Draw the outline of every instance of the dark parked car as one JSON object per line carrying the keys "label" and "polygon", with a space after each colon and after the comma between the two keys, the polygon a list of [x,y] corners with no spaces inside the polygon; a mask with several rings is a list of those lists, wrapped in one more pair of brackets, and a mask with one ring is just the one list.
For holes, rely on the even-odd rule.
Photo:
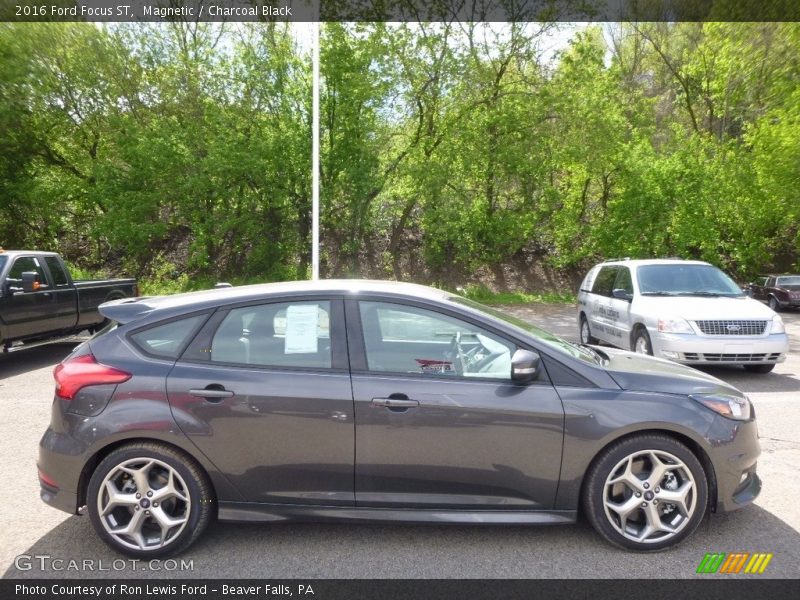
{"label": "dark parked car", "polygon": [[72,514],[86,506],[96,531],[113,549],[142,558],[177,553],[193,543],[211,519],[263,522],[296,519],[352,521],[503,523],[571,523],[581,509],[604,539],[630,550],[660,550],[689,537],[708,511],[730,511],[751,502],[761,490],[755,464],[760,452],[754,412],[746,395],[712,376],[669,361],[609,348],[574,345],[524,322],[444,291],[408,284],[362,281],[320,281],[237,287],[164,297],[121,300],[100,307],[113,324],[79,347],[55,369],[56,389],[51,424],[41,440],[38,465],[42,500]]}
{"label": "dark parked car", "polygon": [[98,311],[98,306],[106,301],[139,295],[135,279],[90,280],[74,281],[58,253],[27,251],[7,251],[0,249],[0,345],[7,351],[15,341],[25,342],[68,335],[97,327],[104,322],[104,318]]}
{"label": "dark parked car", "polygon": [[773,310],[778,311],[788,308],[800,308],[800,275],[762,275],[748,285],[750,294],[753,298],[767,303]]}

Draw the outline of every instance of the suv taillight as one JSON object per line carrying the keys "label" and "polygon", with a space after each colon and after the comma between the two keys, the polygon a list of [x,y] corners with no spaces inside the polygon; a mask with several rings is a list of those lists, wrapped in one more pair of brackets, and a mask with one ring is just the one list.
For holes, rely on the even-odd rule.
{"label": "suv taillight", "polygon": [[72,400],[80,389],[89,386],[108,384],[118,384],[126,381],[131,378],[131,374],[116,368],[104,365],[97,362],[92,354],[86,354],[68,360],[56,366],[54,370],[54,376],[56,383],[56,396],[66,400]]}

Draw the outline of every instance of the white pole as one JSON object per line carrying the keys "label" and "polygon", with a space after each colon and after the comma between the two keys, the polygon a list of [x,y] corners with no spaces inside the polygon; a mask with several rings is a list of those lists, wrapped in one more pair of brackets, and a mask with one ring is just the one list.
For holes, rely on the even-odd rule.
{"label": "white pole", "polygon": [[318,20],[313,26],[313,42],[312,59],[313,65],[312,90],[312,280],[319,280],[319,243],[320,239],[319,230],[319,157],[320,137],[319,122],[320,54],[320,24]]}

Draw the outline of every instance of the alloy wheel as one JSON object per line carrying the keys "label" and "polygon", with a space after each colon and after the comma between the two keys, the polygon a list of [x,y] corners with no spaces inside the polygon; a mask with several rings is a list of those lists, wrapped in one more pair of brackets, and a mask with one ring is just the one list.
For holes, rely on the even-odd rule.
{"label": "alloy wheel", "polygon": [[97,513],[104,528],[119,544],[128,548],[146,551],[160,549],[177,539],[187,524],[191,508],[191,498],[186,482],[176,470],[164,462],[153,458],[142,457],[126,460],[110,470],[100,485],[97,495]]}
{"label": "alloy wheel", "polygon": [[675,536],[687,526],[698,507],[697,499],[698,493],[696,481],[687,465],[673,454],[662,450],[645,450],[632,453],[617,463],[605,480],[603,495],[603,505],[606,517],[613,528],[620,534],[631,541],[648,544],[663,542]]}

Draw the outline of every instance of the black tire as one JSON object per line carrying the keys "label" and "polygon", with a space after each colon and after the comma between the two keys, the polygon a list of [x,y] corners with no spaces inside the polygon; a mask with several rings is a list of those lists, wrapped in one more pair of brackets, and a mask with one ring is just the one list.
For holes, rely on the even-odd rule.
{"label": "black tire", "polygon": [[753,365],[747,364],[743,365],[745,370],[751,373],[762,374],[766,374],[771,372],[774,368],[776,364],[759,364]]}
{"label": "black tire", "polygon": [[[660,551],[678,544],[694,532],[704,517],[708,504],[708,486],[706,474],[699,460],[685,445],[673,438],[663,434],[639,434],[616,442],[598,455],[588,470],[582,492],[582,507],[585,515],[598,533],[608,542],[623,549],[650,552]],[[605,493],[606,483],[613,473],[619,473],[619,464],[630,456],[650,451],[672,455],[682,462],[681,469],[688,469],[695,482],[690,488],[695,494],[692,498],[692,512],[685,517],[674,513],[675,508],[662,498],[661,508],[653,501],[654,509],[665,511],[661,516],[669,519],[671,514],[680,519],[674,533],[661,532],[649,542],[634,541],[617,529],[619,522],[612,522],[614,511],[605,512]],[[646,518],[644,511],[639,509],[637,500],[633,500],[633,491],[627,499],[637,505],[634,511],[642,519]],[[665,486],[663,491],[655,486],[648,491],[671,492]],[[654,493],[651,498],[657,501],[659,496]]]}
{"label": "black tire", "polygon": [[779,313],[782,309],[781,303],[774,297],[776,296],[770,296],[768,302],[769,307],[774,311]]}
{"label": "black tire", "polygon": [[585,315],[581,314],[579,329],[579,336],[581,344],[586,344],[595,345],[599,343],[599,340],[591,335],[591,332],[588,321]]}
{"label": "black tire", "polygon": [[[109,454],[94,470],[87,489],[87,506],[91,521],[100,538],[116,551],[129,556],[148,559],[175,555],[185,550],[201,535],[214,516],[216,503],[212,487],[204,470],[187,454],[171,446],[155,442],[137,442],[120,447]],[[138,549],[128,546],[106,530],[98,505],[101,487],[109,474],[120,470],[121,465],[134,463],[139,460],[145,462],[152,459],[159,461],[156,466],[167,465],[178,475],[181,489],[189,497],[188,512],[184,503],[183,519],[185,523],[176,535],[169,537],[170,529],[166,536],[167,542],[163,546],[150,548]],[[111,512],[124,511],[121,518],[130,520],[134,517],[133,509],[126,505]],[[142,519],[151,524],[153,529],[157,525],[154,517]],[[156,502],[151,506],[136,507],[136,512],[148,507],[155,512]],[[173,500],[173,506],[183,501]],[[106,518],[117,518],[109,514]]]}
{"label": "black tire", "polygon": [[[632,343],[632,351],[652,356],[653,352],[652,344],[647,330],[642,326],[638,326],[634,332]],[[637,349],[640,343],[645,345],[646,352],[641,352]]]}

